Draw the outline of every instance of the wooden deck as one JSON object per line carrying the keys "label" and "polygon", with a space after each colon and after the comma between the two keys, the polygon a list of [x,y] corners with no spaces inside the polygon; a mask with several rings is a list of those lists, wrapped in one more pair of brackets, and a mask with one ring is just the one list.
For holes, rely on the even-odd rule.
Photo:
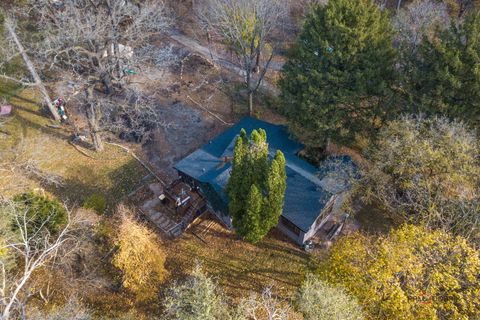
{"label": "wooden deck", "polygon": [[186,183],[177,180],[170,185],[164,188],[156,182],[147,186],[150,191],[150,196],[146,198],[140,206],[141,212],[145,215],[147,219],[155,225],[162,231],[170,236],[175,237],[179,236],[197,217],[208,210],[206,201],[198,190],[194,190]]}

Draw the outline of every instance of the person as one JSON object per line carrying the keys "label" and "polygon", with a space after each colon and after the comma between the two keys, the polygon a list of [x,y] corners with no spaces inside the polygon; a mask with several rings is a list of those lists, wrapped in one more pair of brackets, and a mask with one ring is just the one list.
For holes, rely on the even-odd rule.
{"label": "person", "polygon": [[61,122],[63,122],[67,120],[69,118],[66,116],[65,109],[65,101],[60,97],[59,97],[53,102],[61,119]]}

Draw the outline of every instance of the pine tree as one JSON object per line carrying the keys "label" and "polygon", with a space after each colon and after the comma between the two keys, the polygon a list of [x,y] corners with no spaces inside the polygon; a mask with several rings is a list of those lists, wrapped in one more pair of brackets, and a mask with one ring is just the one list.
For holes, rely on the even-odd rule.
{"label": "pine tree", "polygon": [[323,147],[328,138],[347,144],[351,143],[356,134],[366,134],[374,132],[381,120],[393,112],[385,101],[391,98],[391,88],[394,82],[394,68],[395,52],[392,46],[393,32],[387,16],[371,0],[330,0],[326,6],[316,5],[307,18],[300,36],[283,70],[284,74],[281,82],[283,111],[290,120],[292,132],[301,138],[309,147]]}
{"label": "pine tree", "polygon": [[232,222],[238,234],[250,242],[255,243],[262,239],[277,223],[282,212],[286,185],[285,160],[282,152],[278,151],[273,159],[269,162],[268,155],[268,146],[266,132],[262,129],[252,131],[249,139],[246,134],[243,128],[235,144],[231,175],[226,190],[229,197],[229,213],[232,218]]}
{"label": "pine tree", "polygon": [[420,111],[427,114],[443,114],[453,118],[459,118],[476,125],[480,124],[480,14],[477,10],[466,17],[463,23],[459,25],[452,23],[449,29],[440,32],[437,38],[433,39],[425,38],[420,48],[415,70],[411,78],[409,93],[413,100],[414,111]]}

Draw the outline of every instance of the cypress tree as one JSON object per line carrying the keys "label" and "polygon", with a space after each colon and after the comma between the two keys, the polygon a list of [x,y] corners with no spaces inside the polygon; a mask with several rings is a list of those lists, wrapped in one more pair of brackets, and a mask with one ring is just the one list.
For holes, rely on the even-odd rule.
{"label": "cypress tree", "polygon": [[285,158],[282,152],[277,151],[275,156],[271,163],[266,180],[266,188],[267,194],[264,203],[264,207],[262,213],[262,219],[266,229],[272,229],[278,222],[278,220],[282,212],[286,187],[286,172],[285,167],[286,163]]}
{"label": "cypress tree", "polygon": [[229,213],[232,218],[233,225],[236,226],[241,219],[243,206],[245,202],[250,187],[247,182],[251,179],[247,179],[247,157],[249,141],[246,133],[244,129],[242,129],[239,136],[236,141],[234,149],[234,156],[232,162],[232,169],[230,178],[227,187],[227,193],[229,196]]}
{"label": "cypress tree", "polygon": [[252,131],[249,140],[243,128],[235,144],[231,175],[226,188],[229,199],[229,213],[232,218],[232,222],[238,234],[250,242],[255,243],[262,239],[277,223],[282,211],[286,186],[285,159],[282,152],[278,151],[273,159],[269,162],[268,155],[267,133],[262,129]]}
{"label": "cypress tree", "polygon": [[330,0],[326,6],[315,5],[307,18],[300,36],[283,70],[283,77],[280,82],[282,93],[282,109],[290,121],[292,133],[300,137],[308,147],[324,147],[329,137],[340,143],[351,144],[357,133],[369,134],[374,132],[383,118],[392,113],[385,101],[392,97],[391,88],[394,83],[394,71],[395,51],[392,46],[393,32],[387,16],[371,0]]}
{"label": "cypress tree", "polygon": [[468,15],[462,24],[457,24],[453,21],[449,29],[439,32],[438,37],[431,39],[425,37],[420,47],[415,69],[411,78],[409,94],[412,99],[414,112],[422,112],[428,114],[442,114],[454,118],[460,118],[474,125],[480,125],[480,13],[476,11]]}
{"label": "cypress tree", "polygon": [[256,185],[252,183],[245,205],[245,213],[244,218],[242,222],[239,226],[238,234],[243,234],[246,240],[252,243],[255,243],[262,239],[264,235],[263,228],[263,222],[261,218],[263,197],[260,191]]}

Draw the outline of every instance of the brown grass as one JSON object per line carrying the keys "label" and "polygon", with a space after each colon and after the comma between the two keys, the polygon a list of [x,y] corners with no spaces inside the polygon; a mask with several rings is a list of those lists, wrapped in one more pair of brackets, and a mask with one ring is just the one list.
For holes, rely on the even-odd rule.
{"label": "brown grass", "polygon": [[[46,185],[32,178],[22,176],[12,172],[0,171],[0,184],[5,187],[7,196],[24,190],[21,189],[44,188],[49,193],[58,197],[64,201],[82,203],[84,198],[94,193],[104,194],[110,205],[114,205],[123,196],[135,187],[146,174],[145,170],[126,152],[115,146],[107,145],[105,151],[97,154],[87,150],[95,159],[85,156],[68,143],[72,134],[72,129],[67,126],[57,129],[46,126],[53,123],[44,112],[41,107],[35,90],[30,88],[13,94],[9,99],[9,103],[15,108],[13,114],[2,130],[10,134],[0,140],[2,163],[11,161],[20,154],[20,159],[34,159],[39,161],[42,171],[53,173],[60,176],[64,181],[64,187],[58,188]],[[20,183],[18,188],[7,188],[16,183]]]}
{"label": "brown grass", "polygon": [[[179,238],[166,244],[167,256],[167,267],[172,273],[172,278],[182,277],[189,272],[197,261],[202,264],[205,271],[216,279],[224,291],[237,302],[239,298],[248,296],[252,292],[260,293],[265,286],[273,285],[275,294],[284,299],[290,298],[296,291],[308,271],[314,269],[314,261],[304,252],[275,229],[270,232],[261,242],[255,245],[250,244],[238,238],[232,231],[228,230],[218,223],[213,224],[206,233],[201,231],[213,221],[207,218],[198,226],[192,227]],[[194,233],[200,236],[205,242],[197,238]]]}

